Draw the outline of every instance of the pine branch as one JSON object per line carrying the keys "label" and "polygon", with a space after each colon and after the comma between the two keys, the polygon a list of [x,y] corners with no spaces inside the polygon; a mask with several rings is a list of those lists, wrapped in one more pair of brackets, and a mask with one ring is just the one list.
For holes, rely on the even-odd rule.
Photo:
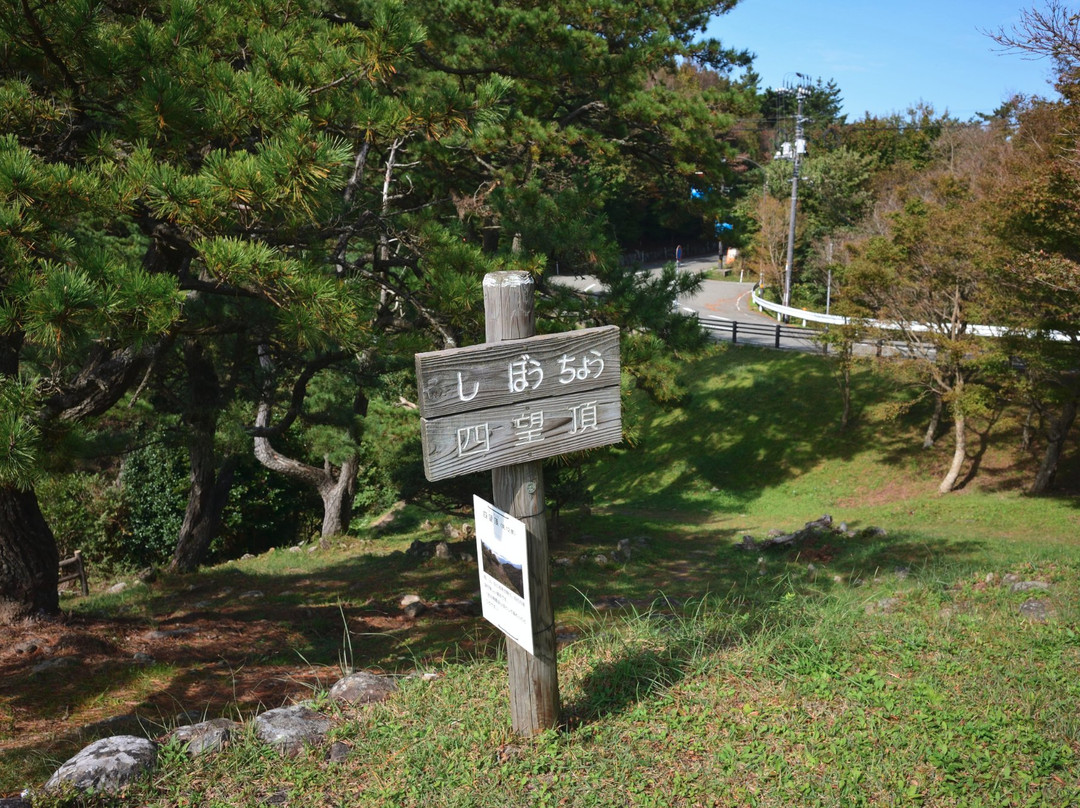
{"label": "pine branch", "polygon": [[[290,398],[289,408],[283,417],[276,425],[270,426],[268,416],[265,423],[261,425],[257,421],[256,425],[247,431],[253,436],[261,438],[280,437],[290,428],[302,411],[308,384],[317,373],[335,363],[348,358],[350,354],[344,351],[336,351],[323,354],[308,362],[294,384]],[[269,367],[267,358],[267,363],[263,363],[264,367]]]}
{"label": "pine branch", "polygon": [[23,15],[34,34],[42,51],[48,60],[54,64],[60,71],[66,85],[75,93],[77,98],[80,94],[80,86],[68,69],[66,65],[56,52],[30,6],[28,0],[21,0]]}

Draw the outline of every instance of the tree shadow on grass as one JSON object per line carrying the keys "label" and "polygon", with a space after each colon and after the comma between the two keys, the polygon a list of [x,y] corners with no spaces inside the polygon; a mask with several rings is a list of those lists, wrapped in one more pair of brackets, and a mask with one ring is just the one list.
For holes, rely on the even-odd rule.
{"label": "tree shadow on grass", "polygon": [[[896,449],[896,462],[902,462],[910,436],[896,429],[890,437],[881,435],[880,425],[865,420],[842,432],[838,426],[841,399],[827,359],[814,355],[776,353],[753,347],[728,350],[691,364],[684,380],[689,391],[678,410],[665,410],[643,401],[628,401],[626,417],[632,425],[639,446],[614,450],[602,466],[589,471],[598,497],[613,502],[633,501],[636,507],[675,510],[699,508],[700,498],[712,491],[720,512],[738,513],[762,494],[829,459],[850,460],[865,450],[870,436],[887,458]],[[876,373],[862,372],[852,378],[856,402],[873,402],[908,396]]]}
{"label": "tree shadow on grass", "polygon": [[[728,595],[656,599],[653,608],[627,615],[630,636],[640,636],[644,623],[646,638],[626,641],[617,651],[605,654],[573,687],[579,694],[564,705],[564,725],[568,731],[627,711],[708,667],[707,657],[750,641],[759,632],[782,630],[801,618],[799,608],[779,608],[782,597],[820,597],[834,590],[856,588],[869,594],[888,580],[902,581],[912,576],[924,586],[937,586],[966,574],[968,565],[975,569],[983,543],[936,540],[910,534],[861,536],[836,533],[823,535],[784,549],[747,552],[730,545],[719,551],[709,583],[715,591],[726,591]],[[815,563],[831,575],[809,576],[806,565]]]}

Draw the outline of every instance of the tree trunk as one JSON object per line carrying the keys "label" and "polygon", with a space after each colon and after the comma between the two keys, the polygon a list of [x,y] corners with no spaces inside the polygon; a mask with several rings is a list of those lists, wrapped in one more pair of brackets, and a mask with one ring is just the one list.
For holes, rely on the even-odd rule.
{"label": "tree trunk", "polygon": [[318,490],[323,502],[324,516],[321,531],[322,539],[347,532],[351,519],[353,500],[355,496],[356,479],[359,468],[359,459],[354,456],[345,460],[337,473],[337,479],[334,481],[332,474],[328,474],[328,484],[319,486]]}
{"label": "tree trunk", "polygon": [[1029,408],[1022,431],[1021,444],[1021,450],[1027,452],[1031,447],[1033,426],[1037,413],[1035,406]]}
{"label": "tree trunk", "polygon": [[[321,532],[322,540],[344,532],[348,528],[360,459],[354,455],[343,462],[337,470],[327,459],[321,469],[287,457],[274,450],[267,437],[254,437],[254,450],[256,457],[265,467],[294,478],[314,487],[321,497],[325,509]],[[259,406],[256,422],[256,427],[268,427],[270,406],[264,401]]]}
{"label": "tree trunk", "polygon": [[189,453],[191,468],[191,486],[184,518],[172,560],[169,566],[171,572],[183,573],[194,572],[202,562],[211,543],[218,534],[224,508],[227,502],[237,461],[236,456],[227,457],[219,472],[216,468],[216,458],[212,448],[207,451],[201,447],[190,446]]}
{"label": "tree trunk", "polygon": [[40,510],[34,490],[23,490],[10,486],[0,486],[0,624],[37,614],[55,614],[59,612],[58,580],[59,576],[59,555],[54,537]]}
{"label": "tree trunk", "polygon": [[235,456],[226,460],[219,471],[215,443],[218,414],[221,401],[221,387],[213,364],[196,340],[186,341],[183,347],[188,389],[184,393],[184,423],[188,430],[188,448],[191,484],[185,514],[169,569],[173,572],[187,573],[196,570],[219,529],[223,510],[226,505],[236,463]]}
{"label": "tree trunk", "polygon": [[953,458],[948,472],[939,486],[939,493],[947,493],[953,490],[966,457],[966,418],[962,412],[955,412],[954,417],[954,428],[955,444]]}
{"label": "tree trunk", "polygon": [[840,383],[842,399],[841,429],[845,430],[849,426],[851,414],[851,388],[852,354],[854,346],[854,341],[846,341],[841,348],[841,366]]}
{"label": "tree trunk", "polygon": [[1056,417],[1051,418],[1047,437],[1048,441],[1040,466],[1030,490],[1030,494],[1043,494],[1049,491],[1053,486],[1054,478],[1063,452],[1066,439],[1076,419],[1078,407],[1078,395],[1073,395],[1068,398],[1061,411]]}
{"label": "tree trunk", "polygon": [[923,449],[929,449],[934,445],[937,433],[939,429],[944,409],[943,399],[940,394],[935,393],[935,407],[924,438],[923,445]]}

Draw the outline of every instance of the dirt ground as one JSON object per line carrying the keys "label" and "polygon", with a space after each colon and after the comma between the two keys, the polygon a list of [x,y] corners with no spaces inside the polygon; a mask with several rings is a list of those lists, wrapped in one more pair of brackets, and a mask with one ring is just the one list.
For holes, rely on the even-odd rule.
{"label": "dirt ground", "polygon": [[[282,664],[280,659],[289,657],[287,650],[311,646],[310,618],[305,609],[286,610],[271,601],[260,608],[245,604],[233,609],[177,611],[165,619],[95,617],[66,615],[55,619],[28,620],[16,626],[0,627],[0,795],[9,795],[32,783],[10,781],[24,771],[44,776],[87,743],[116,733],[159,736],[178,724],[224,715],[235,718],[291,703],[332,684],[342,675],[338,665],[313,665],[294,653],[295,664]],[[408,631],[412,620],[401,614],[370,607],[363,616],[351,617],[349,630],[357,634]]]}

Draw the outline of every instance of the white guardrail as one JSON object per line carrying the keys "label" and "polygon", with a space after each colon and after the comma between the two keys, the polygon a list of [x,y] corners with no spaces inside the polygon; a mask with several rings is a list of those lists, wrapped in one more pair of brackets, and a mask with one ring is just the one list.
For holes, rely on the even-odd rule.
{"label": "white guardrail", "polygon": [[[777,314],[778,318],[784,316],[805,321],[841,325],[846,324],[850,321],[848,317],[804,310],[782,305],[765,300],[758,295],[758,288],[756,285],[752,291],[752,302],[760,308]],[[924,332],[933,330],[931,326],[916,323],[907,325],[889,321],[875,320],[866,320],[865,326],[885,330],[901,330],[905,328],[912,331]],[[976,336],[1001,337],[1010,333],[1010,329],[1001,326],[979,325],[967,325],[965,332]],[[1047,335],[1057,341],[1071,341],[1069,335],[1054,330]]]}

